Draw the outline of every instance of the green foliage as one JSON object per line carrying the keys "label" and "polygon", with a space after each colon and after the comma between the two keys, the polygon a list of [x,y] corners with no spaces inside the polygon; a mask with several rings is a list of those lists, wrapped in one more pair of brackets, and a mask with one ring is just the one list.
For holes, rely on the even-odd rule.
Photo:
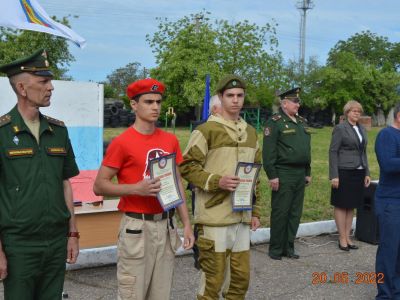
{"label": "green foliage", "polygon": [[367,114],[371,114],[376,113],[378,109],[383,109],[386,113],[398,100],[400,96],[396,93],[396,89],[400,82],[400,78],[397,72],[390,70],[379,69],[374,66],[363,63],[357,59],[353,53],[346,52],[336,53],[335,63],[324,68],[321,77],[321,84],[318,90],[322,98],[333,107],[336,111],[341,110],[345,103],[352,99],[358,100],[363,106]]}
{"label": "green foliage", "polygon": [[[167,85],[166,98],[167,106],[173,106],[177,112],[187,112],[190,106],[200,106],[203,101],[206,74],[211,74],[211,90],[213,91],[218,80],[223,74],[234,73],[242,76],[250,84],[247,93],[247,101],[255,103],[267,103],[272,101],[280,63],[282,59],[278,51],[275,29],[276,24],[270,24],[260,27],[247,21],[233,23],[223,20],[217,20],[214,24],[210,21],[208,12],[203,12],[184,17],[176,22],[172,22],[167,19],[159,19],[158,31],[152,36],[147,35],[147,39],[155,54],[158,68],[152,70],[151,75],[163,81]],[[269,46],[269,53],[264,49]]]}
{"label": "green foliage", "polygon": [[396,71],[400,65],[400,44],[390,42],[387,37],[380,36],[367,30],[356,34],[345,41],[339,41],[329,52],[328,64],[330,65],[335,63],[339,54],[343,52],[348,52],[353,53],[358,60],[380,69]]}
{"label": "green foliage", "polygon": [[104,88],[104,98],[115,98],[117,97],[117,93],[115,89],[107,82],[100,82],[103,84]]}
{"label": "green foliage", "polygon": [[[73,79],[66,75],[70,63],[75,60],[69,50],[67,41],[63,38],[45,33],[23,30],[12,30],[4,27],[0,27],[0,64],[7,63],[17,59],[31,54],[38,49],[43,48],[48,51],[48,58],[51,68],[56,79],[71,80]],[[68,17],[64,17],[60,20],[53,16],[52,19],[69,27]]]}
{"label": "green foliage", "polygon": [[295,86],[300,86],[302,89],[301,97],[303,105],[312,108],[318,109],[325,108],[327,104],[323,101],[315,91],[318,86],[320,82],[320,75],[322,68],[319,64],[316,57],[310,57],[308,62],[304,65],[304,74],[301,70],[300,66],[298,62],[293,60],[289,60],[289,61],[284,67],[280,92]]}
{"label": "green foliage", "polygon": [[342,52],[337,54],[337,57],[335,63],[324,68],[320,74],[321,76],[321,82],[317,90],[320,97],[326,104],[331,106],[337,111],[341,111],[345,103],[351,99],[355,99],[362,102],[365,101],[364,85],[370,76],[368,67],[355,58],[354,54],[347,52]]}
{"label": "green foliage", "polygon": [[193,15],[187,16],[175,22],[171,22],[166,19],[156,19],[159,21],[158,30],[152,38],[147,34],[147,39],[155,54],[158,68],[152,70],[151,74],[165,83],[167,87],[166,94],[166,106],[173,106],[178,112],[187,112],[189,107],[197,104],[201,102],[205,88],[205,80],[206,74],[211,74],[212,82],[213,87],[215,84],[215,77],[219,77],[219,67],[215,60],[217,49],[214,41],[216,37],[215,33],[212,29],[206,13],[198,15]]}
{"label": "green foliage", "polygon": [[137,62],[127,64],[126,66],[114,70],[111,74],[107,76],[106,84],[113,90],[115,94],[114,97],[122,98],[126,93],[126,89],[129,84],[139,79],[146,78],[148,74],[146,68],[140,69],[141,64]]}
{"label": "green foliage", "polygon": [[290,60],[284,68],[283,82],[282,87],[286,88],[298,85],[302,87],[302,100],[305,106],[314,109],[321,109],[330,108],[334,111],[341,112],[345,103],[352,99],[358,100],[363,106],[366,114],[374,114],[380,109],[387,113],[396,101],[400,100],[396,90],[400,83],[400,78],[397,72],[400,62],[400,43],[390,43],[387,38],[365,31],[354,35],[345,41],[340,41],[331,49],[326,66],[319,66],[316,59],[312,57],[306,65],[304,75],[300,70],[298,63]]}

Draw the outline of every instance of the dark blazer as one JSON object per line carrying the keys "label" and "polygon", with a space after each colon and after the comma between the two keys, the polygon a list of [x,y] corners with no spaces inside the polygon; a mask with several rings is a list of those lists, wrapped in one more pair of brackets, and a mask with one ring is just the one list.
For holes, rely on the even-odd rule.
{"label": "dark blazer", "polygon": [[360,133],[363,139],[363,143],[360,143],[359,138],[352,126],[347,120],[337,125],[333,129],[331,142],[329,150],[329,179],[338,178],[338,169],[356,169],[361,165],[366,169],[366,176],[369,176],[369,169],[366,151],[367,143],[367,134],[365,129],[362,125],[358,125]]}

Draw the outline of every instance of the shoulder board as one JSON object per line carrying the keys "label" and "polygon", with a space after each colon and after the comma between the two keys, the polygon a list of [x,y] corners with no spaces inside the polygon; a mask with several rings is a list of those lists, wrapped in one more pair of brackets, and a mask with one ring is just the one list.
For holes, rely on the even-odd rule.
{"label": "shoulder board", "polygon": [[11,122],[11,116],[7,114],[0,117],[0,127],[1,127]]}
{"label": "shoulder board", "polygon": [[307,119],[299,115],[298,114],[298,118],[303,122],[307,123]]}
{"label": "shoulder board", "polygon": [[45,115],[42,116],[45,117],[49,123],[63,127],[65,127],[65,126],[64,122],[50,117]]}
{"label": "shoulder board", "polygon": [[283,117],[279,114],[276,114],[272,116],[272,120],[275,121],[277,121]]}

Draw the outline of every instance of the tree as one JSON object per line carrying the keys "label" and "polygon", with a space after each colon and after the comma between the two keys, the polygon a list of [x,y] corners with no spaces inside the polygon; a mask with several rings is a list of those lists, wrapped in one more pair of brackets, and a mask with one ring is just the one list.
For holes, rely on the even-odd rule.
{"label": "tree", "polygon": [[220,68],[215,59],[217,51],[217,47],[215,43],[216,34],[212,28],[206,13],[199,13],[201,14],[187,16],[175,22],[171,22],[166,19],[158,19],[159,23],[159,30],[151,37],[147,34],[147,39],[155,54],[158,67],[152,70],[151,74],[165,83],[167,87],[166,92],[166,103],[165,107],[173,106],[178,113],[188,111],[190,106],[195,106],[202,103],[205,87],[205,79],[207,74],[211,74],[211,87],[215,85],[216,78],[220,77]]}
{"label": "tree", "polygon": [[126,95],[126,89],[129,84],[139,79],[147,77],[147,71],[144,67],[143,69],[140,68],[141,64],[137,62],[127,64],[126,66],[117,69],[112,72],[107,78],[106,82],[109,86],[114,92],[116,97],[120,98]]}
{"label": "tree", "polygon": [[[274,78],[272,73],[276,68],[271,68],[281,61],[277,48],[275,25],[267,24],[261,27],[246,21],[233,24],[223,20],[211,23],[208,11],[187,16],[175,22],[171,22],[166,19],[159,19],[158,31],[152,36],[147,35],[147,40],[155,53],[158,68],[152,70],[152,75],[165,82],[167,86],[166,98],[167,106],[173,106],[179,112],[187,112],[190,106],[200,106],[203,101],[206,74],[211,74],[211,88],[212,91],[221,75],[229,73],[234,73],[243,77],[249,83],[246,100],[252,102],[260,102],[258,97],[267,94],[271,97],[273,90],[265,78]],[[269,45],[269,51],[264,50]],[[201,110],[197,109],[198,115]]]}
{"label": "tree", "polygon": [[338,42],[334,48],[330,51],[329,55],[328,64],[335,66],[338,55],[344,52],[351,52],[360,62],[364,64],[368,75],[363,85],[363,93],[360,99],[367,113],[371,114],[375,114],[380,110],[387,114],[390,109],[399,98],[397,91],[400,82],[400,78],[397,71],[400,65],[400,43],[393,43],[389,41],[387,37],[377,35],[368,31],[364,31],[356,34],[347,40]]}
{"label": "tree", "polygon": [[342,52],[348,52],[353,54],[360,61],[371,65],[379,69],[390,70],[398,70],[400,63],[400,44],[390,42],[387,37],[379,36],[376,34],[369,31],[362,31],[361,33],[357,33],[345,41],[340,41],[329,51],[328,65],[334,65],[338,54]]}
{"label": "tree", "polygon": [[104,87],[104,98],[118,98],[118,96],[116,90],[107,82],[100,82]]}
{"label": "tree", "polygon": [[[68,66],[75,60],[69,50],[67,41],[63,38],[45,33],[31,31],[13,30],[4,27],[0,27],[0,64],[6,63],[31,54],[38,49],[43,48],[48,51],[48,60],[54,75],[55,79],[71,80],[71,77],[67,76]],[[55,17],[51,17],[56,21],[68,26],[69,26],[68,17],[63,17],[60,21]]]}
{"label": "tree", "polygon": [[367,114],[376,114],[381,108],[386,114],[390,109],[397,100],[398,102],[399,96],[396,92],[396,88],[399,84],[400,80],[399,74],[390,70],[378,69],[374,66],[364,63],[356,58],[354,54],[344,51],[336,54],[335,63],[327,66],[321,69],[318,74],[320,80],[313,93],[319,97],[324,105],[331,107],[335,111],[341,111],[345,103],[352,99],[358,100],[363,105],[364,109]]}

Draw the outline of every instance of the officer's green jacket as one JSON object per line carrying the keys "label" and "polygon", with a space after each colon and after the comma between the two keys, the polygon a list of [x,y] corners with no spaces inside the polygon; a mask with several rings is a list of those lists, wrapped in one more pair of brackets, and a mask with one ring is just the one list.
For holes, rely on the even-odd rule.
{"label": "officer's green jacket", "polygon": [[296,115],[296,123],[279,108],[279,113],[275,114],[268,120],[264,131],[263,148],[263,165],[269,179],[279,178],[278,171],[280,169],[289,169],[295,167],[304,167],[306,172],[305,176],[310,176],[311,170],[311,158],[310,133],[304,118]]}
{"label": "officer's green jacket", "polygon": [[242,119],[235,121],[228,121],[219,116],[210,116],[207,122],[200,125],[193,131],[183,157],[184,161],[180,164],[179,169],[183,177],[195,186],[195,197],[196,204],[194,218],[195,223],[211,226],[225,226],[238,223],[250,223],[252,216],[260,216],[259,196],[259,182],[256,183],[255,200],[253,203],[252,211],[232,211],[231,193],[219,188],[218,184],[221,177],[227,175],[234,176],[238,162],[261,163],[261,150],[258,142],[256,130]]}
{"label": "officer's green jacket", "polygon": [[24,240],[39,241],[53,238],[57,236],[65,236],[68,230],[68,224],[70,213],[65,203],[63,181],[78,174],[78,170],[66,128],[63,122],[45,116],[40,113],[40,138],[38,143],[24,122],[16,106],[8,114],[0,117],[0,237],[3,244],[20,242]]}

